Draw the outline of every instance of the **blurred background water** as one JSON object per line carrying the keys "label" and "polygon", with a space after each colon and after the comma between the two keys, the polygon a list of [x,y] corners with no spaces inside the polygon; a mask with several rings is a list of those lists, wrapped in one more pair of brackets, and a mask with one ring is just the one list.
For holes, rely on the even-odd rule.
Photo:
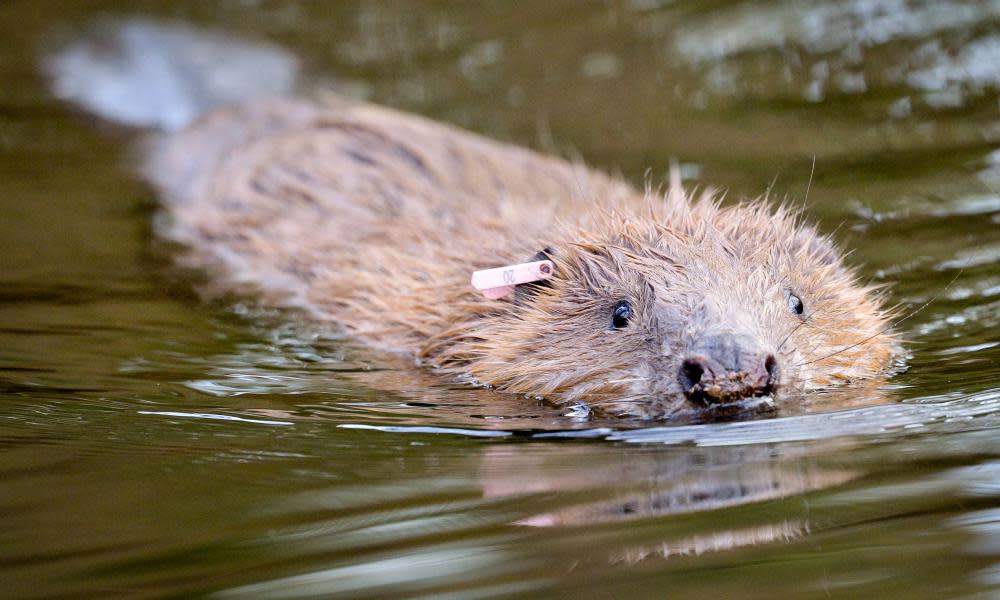
{"label": "blurred background water", "polygon": [[[223,597],[723,597],[768,598],[789,596],[996,597],[1000,584],[1000,90],[1000,2],[870,0],[672,2],[668,0],[493,2],[374,0],[320,3],[273,0],[4,1],[0,12],[0,347],[0,596],[13,598],[218,596]],[[235,302],[202,303],[194,292],[200,274],[181,271],[151,232],[156,199],[133,175],[136,135],[82,115],[51,97],[40,74],[40,58],[96,17],[156,17],[284,46],[299,57],[310,84],[443,120],[504,140],[585,160],[635,181],[660,180],[675,158],[692,184],[724,187],[731,198],[762,194],[808,202],[807,216],[839,239],[869,279],[893,284],[890,299],[910,311],[932,302],[900,326],[913,354],[908,371],[890,381],[890,404],[747,423],[676,426],[593,420],[444,383],[314,325]]]}

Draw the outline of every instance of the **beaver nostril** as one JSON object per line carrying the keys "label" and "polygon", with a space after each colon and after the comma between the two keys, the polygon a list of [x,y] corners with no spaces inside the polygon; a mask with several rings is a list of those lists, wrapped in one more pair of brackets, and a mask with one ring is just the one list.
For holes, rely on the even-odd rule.
{"label": "beaver nostril", "polygon": [[689,393],[700,383],[705,371],[704,363],[699,359],[695,358],[688,358],[682,362],[679,372],[678,378],[681,388],[684,393]]}
{"label": "beaver nostril", "polygon": [[732,355],[722,353],[718,355],[732,363],[732,367],[724,365],[715,357],[702,354],[696,354],[687,358],[681,363],[677,376],[682,393],[692,402],[705,406],[729,403],[748,398],[773,394],[779,383],[780,371],[777,358],[773,354],[760,352],[755,354],[747,353]]}
{"label": "beaver nostril", "polygon": [[773,354],[768,354],[765,359],[764,366],[767,378],[764,387],[773,385],[777,383],[779,378],[779,373],[777,361]]}

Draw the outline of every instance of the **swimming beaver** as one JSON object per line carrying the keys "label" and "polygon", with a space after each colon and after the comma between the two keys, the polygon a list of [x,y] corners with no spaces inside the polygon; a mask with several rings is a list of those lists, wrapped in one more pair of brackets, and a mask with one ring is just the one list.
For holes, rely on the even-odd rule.
{"label": "swimming beaver", "polygon": [[[301,307],[382,348],[409,354],[440,373],[475,384],[611,414],[653,417],[770,403],[798,392],[884,375],[899,352],[877,290],[859,283],[830,240],[798,220],[796,213],[760,200],[723,207],[709,190],[692,197],[674,177],[666,193],[640,192],[619,178],[382,107],[329,97],[315,100],[271,98],[213,110],[180,132],[166,133],[151,148],[143,172],[160,191],[165,212],[159,233],[188,247],[187,263],[212,271],[223,290],[253,288],[264,304]],[[472,271],[541,259],[553,261],[552,278],[520,286],[508,298],[488,300],[468,284]],[[57,58],[49,69],[57,83],[76,62]],[[106,35],[99,50],[108,55]]]}

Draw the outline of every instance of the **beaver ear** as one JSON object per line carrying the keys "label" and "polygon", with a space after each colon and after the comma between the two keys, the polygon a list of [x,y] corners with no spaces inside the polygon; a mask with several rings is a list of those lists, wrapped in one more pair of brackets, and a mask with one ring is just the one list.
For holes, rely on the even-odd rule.
{"label": "beaver ear", "polygon": [[531,259],[527,262],[535,262],[543,260],[551,260],[555,254],[555,250],[551,246],[546,246],[541,250],[533,255]]}
{"label": "beaver ear", "polygon": [[[552,288],[552,278],[548,278],[540,281],[515,286],[514,301],[516,305],[526,301],[533,299],[543,287]],[[551,260],[555,254],[554,248],[547,246],[533,255],[527,262],[535,262],[543,260]],[[557,270],[552,274],[557,275]]]}

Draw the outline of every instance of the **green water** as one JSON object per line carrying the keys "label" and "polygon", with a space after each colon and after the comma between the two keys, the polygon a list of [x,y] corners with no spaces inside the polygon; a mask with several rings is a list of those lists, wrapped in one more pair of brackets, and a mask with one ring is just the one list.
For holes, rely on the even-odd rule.
{"label": "green water", "polygon": [[[1000,224],[1000,9],[994,2],[666,2],[495,2],[87,1],[7,1],[0,5],[0,405],[0,596],[7,598],[148,597],[706,597],[996,597],[1000,588]],[[555,410],[423,378],[329,330],[230,303],[203,304],[194,292],[199,274],[180,271],[151,233],[156,199],[132,174],[136,136],[86,117],[48,96],[37,65],[44,52],[98,15],[159,17],[280,43],[300,56],[314,83],[544,150],[577,157],[641,183],[646,175],[657,182],[675,159],[695,184],[725,187],[732,198],[763,193],[808,203],[807,215],[849,247],[867,279],[892,284],[891,300],[910,312],[933,300],[898,328],[911,341],[909,370],[890,381],[891,405],[749,423],[676,427],[580,420]],[[377,392],[384,377],[415,379],[398,395]]]}

